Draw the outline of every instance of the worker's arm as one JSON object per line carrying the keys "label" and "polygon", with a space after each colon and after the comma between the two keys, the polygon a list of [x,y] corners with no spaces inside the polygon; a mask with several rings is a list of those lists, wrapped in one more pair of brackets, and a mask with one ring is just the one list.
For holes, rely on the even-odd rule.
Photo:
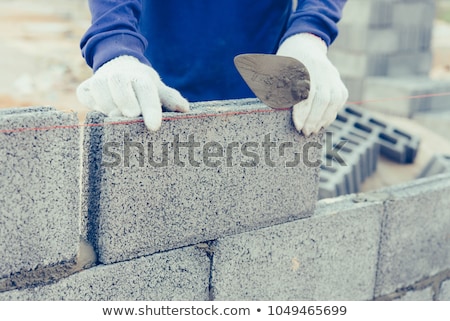
{"label": "worker's arm", "polygon": [[310,91],[308,99],[302,101],[293,107],[293,120],[297,129],[302,131],[306,135],[318,132],[321,128],[326,127],[335,120],[337,113],[343,106],[348,98],[348,92],[341,79],[338,71],[329,60],[327,56],[327,50],[338,34],[337,23],[341,17],[343,7],[346,1],[342,0],[299,0],[297,8],[289,20],[287,31],[282,39],[277,54],[296,58],[304,64],[310,73]]}
{"label": "worker's arm", "polygon": [[142,7],[142,0],[88,0],[92,16],[92,24],[81,40],[82,53],[88,65],[92,67],[95,74],[79,86],[77,90],[78,99],[86,106],[109,115],[135,117],[142,115],[146,126],[151,130],[156,130],[161,126],[162,112],[161,107],[162,103],[168,110],[185,112],[189,110],[189,104],[178,91],[165,85],[160,79],[158,74],[151,66],[144,54],[147,44],[146,39],[137,31]]}

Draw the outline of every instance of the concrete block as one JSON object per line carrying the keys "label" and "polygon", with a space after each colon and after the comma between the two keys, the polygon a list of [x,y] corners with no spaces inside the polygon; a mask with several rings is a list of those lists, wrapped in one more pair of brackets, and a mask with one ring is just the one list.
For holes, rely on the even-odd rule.
{"label": "concrete block", "polygon": [[[353,132],[353,127],[347,126],[339,127],[341,115],[340,113],[337,120],[329,127],[325,137],[327,146],[321,167],[319,187],[319,199],[332,197],[359,192],[361,185],[367,177],[371,176],[375,170],[379,154],[378,136],[374,135],[364,135],[364,137],[358,135]],[[333,153],[329,152],[336,147]]]}
{"label": "concrete block", "polygon": [[419,26],[423,28],[428,28],[432,26],[435,16],[435,5],[434,1],[426,1],[401,1],[393,2],[392,7],[392,22],[393,26]]}
{"label": "concrete block", "polygon": [[443,282],[440,287],[440,292],[438,296],[438,300],[441,301],[450,301],[450,280],[446,280],[448,281]]}
{"label": "concrete block", "polygon": [[450,107],[449,110],[435,111],[430,111],[414,113],[412,117],[415,121],[425,127],[446,138],[450,137]]}
{"label": "concrete block", "polygon": [[278,301],[297,300],[372,300],[383,204],[377,201],[359,203],[353,196],[333,199],[323,200],[319,202],[315,213],[312,217],[259,230],[232,236],[219,238],[214,249],[212,277],[212,292],[215,300],[274,300]]}
{"label": "concrete block", "polygon": [[433,301],[433,297],[434,293],[432,287],[430,287],[420,290],[410,291],[405,294],[405,295],[398,299],[398,301]]}
{"label": "concrete block", "polygon": [[432,68],[432,64],[433,56],[431,51],[423,51],[421,52],[417,52],[409,53],[398,53],[394,55],[390,55],[387,59],[387,67],[386,76],[393,77],[420,76],[427,76]]}
{"label": "concrete block", "polygon": [[403,39],[397,31],[393,28],[376,28],[357,26],[352,22],[341,22],[339,24],[339,35],[333,44],[330,48],[330,52],[337,49],[349,52],[359,52],[377,54],[390,54],[397,53],[400,48],[400,43]]}
{"label": "concrete block", "polygon": [[105,266],[98,266],[78,273],[49,285],[40,286],[33,288],[0,293],[0,301],[61,301],[65,300],[74,301],[135,301],[139,300],[146,301],[185,301],[208,300],[209,294],[209,288],[210,261],[205,253],[194,247],[190,247],[145,257],[138,259]]}
{"label": "concrete block", "polygon": [[314,211],[318,190],[318,176],[321,150],[321,134],[306,138],[295,130],[289,110],[277,111],[270,109],[253,99],[245,100],[210,102],[195,104],[189,114],[165,113],[161,130],[149,133],[140,119],[106,118],[105,122],[113,122],[103,127],[101,167],[97,174],[101,191],[95,216],[97,220],[96,226],[97,244],[100,262],[107,263],[116,262],[217,238],[309,216]]}
{"label": "concrete block", "polygon": [[438,96],[449,91],[450,82],[446,81],[431,80],[427,77],[416,76],[418,77],[399,77],[395,78],[381,77],[368,77],[364,84],[363,99],[365,107],[390,114],[406,117],[412,117],[416,112],[429,111],[449,110],[448,96]]}
{"label": "concrete block", "polygon": [[347,88],[349,93],[349,96],[348,101],[353,103],[360,102],[362,99],[362,93],[363,93],[365,77],[360,77],[356,78],[350,77],[340,77]]}
{"label": "concrete block", "polygon": [[80,154],[79,146],[80,142],[78,120],[75,114],[61,112],[48,108],[25,109],[4,110],[0,111],[0,188],[2,192],[0,196],[0,252],[2,256],[0,263],[0,278],[8,277],[12,274],[36,269],[38,267],[73,261],[77,255],[79,240]]}
{"label": "concrete block", "polygon": [[345,78],[361,78],[371,76],[386,76],[388,69],[388,55],[376,53],[352,52],[339,49],[334,49],[329,51],[328,56],[331,62],[336,66],[339,71],[341,76]]}
{"label": "concrete block", "polygon": [[438,155],[434,155],[419,175],[418,178],[427,177],[443,173],[447,173],[450,172],[450,155],[440,154],[436,154]]}
{"label": "concrete block", "polygon": [[363,26],[368,26],[376,28],[390,27],[392,24],[392,1],[384,0],[371,1],[349,0],[345,5],[341,22],[344,23],[350,23],[358,27]]}
{"label": "concrete block", "polygon": [[448,196],[450,192],[450,174],[442,174],[432,177],[418,180],[386,189],[381,191],[390,195],[390,200],[385,202],[385,214],[379,252],[379,258],[375,296],[387,295],[447,269],[450,265],[450,210],[450,200]]}
{"label": "concrete block", "polygon": [[370,137],[376,137],[377,141],[380,146],[380,154],[400,163],[412,163],[416,157],[420,142],[419,137],[413,135],[405,132],[397,128],[374,117],[371,112],[359,107],[353,106],[348,106],[339,112],[336,122],[343,128],[346,126],[351,129],[351,134],[357,137],[359,136],[366,139]]}
{"label": "concrete block", "polygon": [[398,26],[392,29],[394,33],[398,35],[396,40],[398,41],[397,46],[399,52],[417,53],[422,52],[426,52],[431,53],[431,45],[433,25],[431,20],[430,26],[419,25],[415,25],[407,24],[409,25]]}

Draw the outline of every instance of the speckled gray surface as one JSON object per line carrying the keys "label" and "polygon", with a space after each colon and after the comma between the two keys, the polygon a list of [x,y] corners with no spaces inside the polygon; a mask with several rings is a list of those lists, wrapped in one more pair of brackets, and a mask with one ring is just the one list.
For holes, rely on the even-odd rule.
{"label": "speckled gray surface", "polygon": [[90,300],[107,301],[150,300],[154,301],[189,300],[208,300],[209,260],[204,252],[194,247],[189,247],[133,260],[105,266],[98,266],[73,275],[54,284],[27,289],[0,293],[0,301],[13,300],[29,300],[36,301],[65,300],[86,301]]}
{"label": "speckled gray surface", "polygon": [[405,295],[398,299],[398,301],[433,301],[433,295],[434,293],[432,287],[429,287],[421,290],[411,291],[406,293]]}
{"label": "speckled gray surface", "polygon": [[438,300],[443,301],[450,301],[450,280],[449,280],[442,283],[440,288],[440,292],[438,296]]}
{"label": "speckled gray surface", "polygon": [[386,214],[380,246],[380,255],[375,296],[390,294],[400,288],[405,287],[449,268],[450,264],[450,197],[450,174],[442,174],[433,177],[420,179],[410,183],[399,185],[383,191],[390,194],[393,199],[385,203]]}
{"label": "speckled gray surface", "polygon": [[[0,188],[2,192],[0,196],[0,278],[17,272],[35,269],[38,265],[44,266],[73,260],[77,254],[79,239],[79,188],[80,170],[79,135],[78,120],[75,114],[55,111],[48,107],[5,110],[0,113]],[[60,128],[48,128],[56,125]]]}
{"label": "speckled gray surface", "polygon": [[354,203],[351,196],[320,201],[314,216],[296,221],[238,235],[220,238],[215,245],[212,280],[213,296],[215,300],[367,300],[373,299],[379,238],[383,208],[382,201]]}
{"label": "speckled gray surface", "polygon": [[[311,166],[320,156],[320,150],[314,143],[320,143],[322,134],[306,138],[295,130],[291,118],[291,110],[274,111],[255,100],[236,100],[194,104],[189,114],[165,113],[162,128],[156,132],[149,132],[140,119],[106,118],[103,133],[101,168],[97,176],[101,190],[98,202],[97,246],[100,262],[110,263],[217,238],[309,216],[313,211],[316,203],[318,188],[318,166]],[[155,166],[149,159],[153,147],[156,162],[162,161],[163,147],[167,145],[167,166]],[[190,136],[195,144],[191,149],[179,147],[179,153],[175,152],[175,141],[187,142]],[[304,150],[309,152],[309,166],[301,160]],[[271,149],[262,147],[266,138],[275,144]],[[300,161],[289,168],[286,164],[295,161],[294,152],[298,153]],[[125,145],[129,146],[129,157],[124,156]],[[266,161],[266,150],[271,150],[271,159]],[[177,163],[174,155],[180,155]],[[143,157],[138,156],[141,148]],[[116,160],[118,165],[111,166]],[[215,153],[216,157],[207,157]]]}

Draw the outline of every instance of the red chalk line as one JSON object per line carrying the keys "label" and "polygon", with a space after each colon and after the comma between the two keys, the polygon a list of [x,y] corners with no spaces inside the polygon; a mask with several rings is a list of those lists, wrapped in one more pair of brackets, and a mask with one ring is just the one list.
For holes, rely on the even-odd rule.
{"label": "red chalk line", "polygon": [[[63,125],[46,126],[38,127],[27,127],[11,129],[4,129],[0,130],[0,134],[5,134],[32,131],[43,131],[59,129],[69,129],[85,127],[99,127],[113,125],[129,125],[139,123],[144,123],[143,119],[133,119],[135,120],[108,122],[95,124],[85,124]],[[200,114],[194,115],[184,114],[180,114],[176,116],[168,117],[163,117],[161,121],[172,121],[186,119],[195,119],[215,117],[221,117],[259,113],[268,113],[282,111],[288,111],[292,108],[283,108],[281,109],[261,109],[245,111],[238,111],[209,114]],[[410,96],[394,97],[370,100],[350,102],[346,103],[350,105],[361,105],[375,102],[394,101],[418,99],[424,98],[446,96],[450,96],[450,92],[444,92],[442,93],[426,94]]]}

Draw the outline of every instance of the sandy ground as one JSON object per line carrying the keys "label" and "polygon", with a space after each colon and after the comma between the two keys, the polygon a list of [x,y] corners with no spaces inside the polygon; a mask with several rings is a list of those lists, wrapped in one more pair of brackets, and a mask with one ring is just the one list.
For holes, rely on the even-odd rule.
{"label": "sandy ground", "polygon": [[77,0],[52,1],[51,5],[41,0],[0,0],[0,50],[1,54],[0,65],[0,108],[11,107],[37,105],[53,106],[62,109],[85,110],[77,100],[75,94],[75,88],[83,80],[91,76],[91,71],[86,65],[80,54],[79,41],[85,30],[90,26],[90,16],[87,5],[87,1]]}
{"label": "sandy ground", "polygon": [[[60,0],[51,2],[40,0],[0,0],[0,108],[7,108],[25,106],[53,106],[62,110],[76,110],[82,118],[87,109],[78,102],[75,95],[75,90],[78,84],[91,75],[91,71],[85,64],[80,54],[79,40],[90,24],[90,14],[85,0]],[[389,116],[387,121],[394,122],[403,129],[421,135],[423,142],[416,163],[408,166],[396,164],[380,158],[379,170],[364,186],[365,191],[413,179],[432,155],[436,152],[450,152],[450,142],[409,120]],[[434,67],[430,74],[433,78],[450,78],[450,24],[436,20],[433,36]]]}

